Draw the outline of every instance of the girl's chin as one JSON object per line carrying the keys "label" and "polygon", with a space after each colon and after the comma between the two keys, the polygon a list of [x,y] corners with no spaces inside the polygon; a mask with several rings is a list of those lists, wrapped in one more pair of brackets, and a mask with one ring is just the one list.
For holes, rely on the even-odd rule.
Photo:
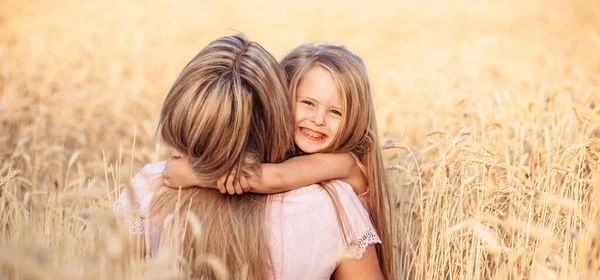
{"label": "girl's chin", "polygon": [[321,147],[318,147],[310,145],[304,145],[300,144],[302,145],[297,145],[299,149],[305,153],[309,154],[316,153],[317,153],[323,150]]}
{"label": "girl's chin", "polygon": [[296,140],[295,138],[296,146],[305,153],[309,154],[316,153],[323,151],[329,144],[327,140],[329,139],[325,139],[320,141],[316,141],[309,139],[308,139],[302,135],[296,135]]}

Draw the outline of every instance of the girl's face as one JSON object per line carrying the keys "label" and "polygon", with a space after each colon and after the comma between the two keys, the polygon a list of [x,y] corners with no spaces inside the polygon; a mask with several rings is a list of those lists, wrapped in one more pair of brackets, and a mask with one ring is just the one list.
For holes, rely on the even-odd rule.
{"label": "girl's face", "polygon": [[315,66],[306,73],[299,83],[296,94],[295,119],[295,143],[304,153],[314,153],[319,152],[331,145],[339,133],[343,118],[344,111],[341,93],[337,89],[332,74],[326,69],[319,66]]}

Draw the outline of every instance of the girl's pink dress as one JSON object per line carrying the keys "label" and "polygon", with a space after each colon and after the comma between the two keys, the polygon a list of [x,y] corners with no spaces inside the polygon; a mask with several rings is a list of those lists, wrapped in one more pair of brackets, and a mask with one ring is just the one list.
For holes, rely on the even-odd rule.
{"label": "girl's pink dress", "polygon": [[[342,181],[331,181],[337,192],[342,210],[341,214],[347,216],[346,239],[339,226],[335,207],[327,191],[319,185],[312,185],[284,193],[269,195],[266,216],[266,222],[273,265],[276,279],[329,279],[343,257],[360,259],[369,245],[381,242],[370,221],[367,211],[350,185]],[[145,234],[147,248],[151,255],[155,254],[158,248],[156,240],[151,237],[155,231],[147,226],[143,217],[147,216],[150,202],[155,192],[160,186],[161,174],[165,167],[165,161],[147,165],[130,181],[136,205],[131,205],[125,190],[111,207],[113,211],[123,213],[125,218],[125,223],[134,234]]]}

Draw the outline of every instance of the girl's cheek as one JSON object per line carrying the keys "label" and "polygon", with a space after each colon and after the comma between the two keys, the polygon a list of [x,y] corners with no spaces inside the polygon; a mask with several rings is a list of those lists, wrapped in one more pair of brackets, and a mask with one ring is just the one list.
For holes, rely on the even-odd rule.
{"label": "girl's cheek", "polygon": [[305,117],[306,115],[306,108],[297,108],[295,114],[295,119],[298,121]]}
{"label": "girl's cheek", "polygon": [[341,126],[341,120],[338,118],[334,118],[336,119],[332,119],[330,123],[332,124],[331,127],[334,134],[336,137],[339,134]]}

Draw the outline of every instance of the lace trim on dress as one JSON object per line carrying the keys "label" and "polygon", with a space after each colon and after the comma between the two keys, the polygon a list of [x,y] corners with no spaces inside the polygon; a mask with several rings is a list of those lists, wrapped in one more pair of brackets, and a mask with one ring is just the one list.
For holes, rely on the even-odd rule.
{"label": "lace trim on dress", "polygon": [[346,257],[354,259],[361,259],[368,246],[372,244],[381,243],[381,241],[374,228],[369,228],[365,234],[360,238],[354,241],[349,245],[346,253]]}
{"label": "lace trim on dress", "polygon": [[133,212],[128,210],[128,204],[120,199],[118,199],[111,207],[111,211],[118,213],[124,213],[124,222],[125,226],[129,229],[132,234],[144,234],[144,219],[138,216]]}

